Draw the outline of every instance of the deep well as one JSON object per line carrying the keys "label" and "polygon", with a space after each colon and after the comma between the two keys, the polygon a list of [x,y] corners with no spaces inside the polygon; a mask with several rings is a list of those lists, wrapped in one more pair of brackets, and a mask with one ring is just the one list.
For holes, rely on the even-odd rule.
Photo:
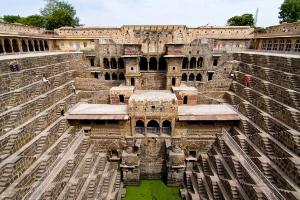
{"label": "deep well", "polygon": [[[0,55],[0,199],[97,199],[118,200],[125,196],[127,185],[139,185],[142,179],[162,179],[170,186],[179,186],[182,199],[300,199],[300,169],[300,140],[299,136],[300,124],[300,56],[280,54],[245,52],[236,53],[221,51],[215,52],[209,39],[193,39],[205,35],[202,29],[194,30],[181,27],[155,27],[125,26],[118,30],[100,30],[110,34],[110,39],[95,39],[95,50],[88,52],[41,52],[5,55]],[[15,58],[21,70],[11,73],[9,63]],[[63,36],[81,34],[67,29],[56,30]],[[165,34],[165,38],[161,40],[157,33]],[[251,77],[249,83],[245,84],[245,77]],[[49,80],[50,84],[42,80],[43,75]],[[185,38],[180,31],[191,34]],[[97,35],[105,34],[97,29]],[[226,32],[225,37],[234,37]],[[176,36],[172,41],[171,32]],[[125,36],[117,35],[125,32]],[[235,36],[240,39],[240,33]]]}

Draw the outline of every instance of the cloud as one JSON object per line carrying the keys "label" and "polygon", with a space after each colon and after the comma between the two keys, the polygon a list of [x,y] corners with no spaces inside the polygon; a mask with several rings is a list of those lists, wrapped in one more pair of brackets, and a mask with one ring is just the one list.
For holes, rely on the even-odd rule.
{"label": "cloud", "polygon": [[[278,16],[279,8],[283,0],[69,0],[70,3],[74,5],[77,11],[77,15],[83,24],[89,25],[112,26],[120,26],[124,24],[184,24],[190,26],[196,26],[208,24],[213,25],[226,25],[226,20],[235,15],[240,15],[246,13],[251,13],[255,14],[256,8],[259,8],[258,26],[268,26],[278,24]],[[5,2],[1,2],[0,15],[5,14],[15,14],[26,15],[36,13],[38,13],[40,8],[44,6],[44,1],[40,0],[30,0],[30,4],[24,0],[10,0]]]}

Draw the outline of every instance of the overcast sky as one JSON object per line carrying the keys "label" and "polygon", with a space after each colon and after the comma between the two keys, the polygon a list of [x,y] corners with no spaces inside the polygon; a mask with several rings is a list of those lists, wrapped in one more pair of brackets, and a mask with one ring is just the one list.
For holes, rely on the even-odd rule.
{"label": "overcast sky", "polygon": [[[124,24],[182,24],[190,26],[211,25],[225,25],[228,18],[246,13],[251,13],[255,14],[256,8],[259,8],[258,21],[257,25],[262,27],[278,24],[278,16],[279,8],[283,0],[68,0],[77,9],[77,15],[80,19],[80,23],[92,26],[120,26]],[[41,0],[0,0],[0,16],[9,14],[25,16],[39,13],[40,8],[44,7],[45,1]]]}

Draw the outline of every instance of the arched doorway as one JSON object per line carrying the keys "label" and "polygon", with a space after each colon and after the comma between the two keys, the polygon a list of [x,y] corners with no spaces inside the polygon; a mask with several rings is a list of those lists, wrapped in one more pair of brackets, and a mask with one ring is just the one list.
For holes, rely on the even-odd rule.
{"label": "arched doorway", "polygon": [[147,71],[148,69],[148,65],[147,58],[143,57],[141,57],[139,63],[140,71]]}
{"label": "arched doorway", "polygon": [[189,81],[194,81],[195,79],[195,77],[193,73],[192,72],[189,76]]}
{"label": "arched doorway", "polygon": [[113,69],[117,69],[117,62],[115,58],[111,58],[111,68]]}
{"label": "arched doorway", "polygon": [[120,73],[119,76],[119,80],[125,80],[125,78],[124,73]]}
{"label": "arched doorway", "polygon": [[49,49],[47,41],[44,41],[44,45],[45,51],[48,51]]}
{"label": "arched doorway", "polygon": [[39,51],[38,43],[35,39],[34,41],[34,47],[35,51]]}
{"label": "arched doorway", "polygon": [[18,43],[16,39],[13,39],[12,42],[13,51],[15,52],[19,52],[20,51],[19,48]]}
{"label": "arched doorway", "polygon": [[199,72],[196,77],[196,81],[202,81],[202,76]]}
{"label": "arched doorway", "polygon": [[151,57],[149,63],[149,70],[155,70],[156,72],[157,68],[157,59],[155,57]]}
{"label": "arched doorway", "polygon": [[196,68],[196,58],[194,57],[192,57],[190,61],[190,69],[192,69]]}
{"label": "arched doorway", "polygon": [[27,52],[28,50],[28,48],[26,43],[22,38],[21,44],[22,42],[22,50],[23,52]]}
{"label": "arched doorway", "polygon": [[183,60],[182,65],[182,69],[187,69],[188,68],[188,64],[189,62],[187,57],[186,56]]}
{"label": "arched doorway", "polygon": [[2,43],[0,43],[0,54],[3,54],[4,52],[4,51]]}
{"label": "arched doorway", "polygon": [[108,58],[104,58],[103,61],[103,65],[105,69],[109,69],[109,62]]}
{"label": "arched doorway", "polygon": [[136,122],[136,126],[135,127],[136,133],[144,133],[145,131],[145,126],[143,121],[141,120],[137,120]]}
{"label": "arched doorway", "polygon": [[42,41],[40,40],[39,42],[41,52],[42,51],[44,51],[44,46]]}
{"label": "arched doorway", "polygon": [[159,70],[162,71],[166,71],[167,69],[167,63],[165,58],[164,57],[160,57],[159,62]]}
{"label": "arched doorway", "polygon": [[125,67],[124,62],[123,58],[119,58],[118,61],[118,68],[120,69],[124,69],[124,65]]}
{"label": "arched doorway", "polygon": [[12,48],[9,40],[8,39],[4,39],[4,48],[6,52],[7,53],[11,53],[12,52]]}
{"label": "arched doorway", "polygon": [[116,73],[113,73],[112,76],[112,80],[118,80],[118,77]]}
{"label": "arched doorway", "polygon": [[28,45],[29,51],[34,51],[33,45],[31,40],[28,40]]}
{"label": "arched doorway", "polygon": [[105,74],[105,80],[110,80],[110,75],[107,71]]}
{"label": "arched doorway", "polygon": [[171,133],[171,122],[169,120],[165,120],[164,122],[163,120],[162,127],[162,133],[169,134]]}
{"label": "arched doorway", "polygon": [[159,123],[157,121],[153,120],[152,120],[148,122],[147,125],[147,133],[151,133],[158,134],[159,132]]}
{"label": "arched doorway", "polygon": [[203,57],[199,57],[198,60],[197,66],[200,68],[204,67],[203,66]]}
{"label": "arched doorway", "polygon": [[182,76],[181,80],[183,81],[187,81],[187,74],[183,73]]}

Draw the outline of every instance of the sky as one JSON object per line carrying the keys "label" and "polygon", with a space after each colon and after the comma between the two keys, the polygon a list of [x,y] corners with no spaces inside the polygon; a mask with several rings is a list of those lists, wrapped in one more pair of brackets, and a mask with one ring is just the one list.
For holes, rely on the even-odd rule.
{"label": "sky", "polygon": [[[117,26],[139,24],[139,25],[152,24],[171,24],[186,25],[191,27],[195,27],[203,25],[225,25],[227,20],[231,17],[237,15],[241,15],[245,13],[251,13],[255,15],[256,9],[259,8],[257,26],[265,27],[278,24],[279,23],[278,16],[279,8],[284,0],[68,0],[75,8],[81,24],[89,26]],[[0,0],[0,16],[5,15],[15,15],[26,16],[39,13],[40,8],[44,7],[46,1],[42,0]]]}

